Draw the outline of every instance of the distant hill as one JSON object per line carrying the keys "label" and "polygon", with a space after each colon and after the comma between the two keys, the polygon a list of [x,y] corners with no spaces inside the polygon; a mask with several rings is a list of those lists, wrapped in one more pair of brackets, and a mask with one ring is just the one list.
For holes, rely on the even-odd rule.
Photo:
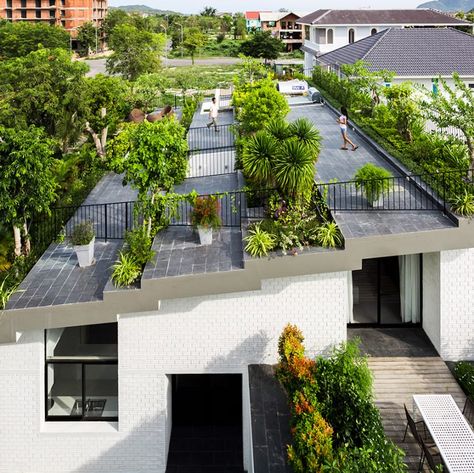
{"label": "distant hill", "polygon": [[157,14],[174,14],[178,13],[173,11],[167,10],[163,10],[157,9],[144,5],[126,5],[124,6],[109,6],[109,8],[114,9],[119,9],[125,11],[129,13],[134,12],[140,13]]}
{"label": "distant hill", "polygon": [[474,0],[434,0],[421,4],[416,8],[430,8],[442,11],[453,12],[461,11],[468,12],[474,8]]}

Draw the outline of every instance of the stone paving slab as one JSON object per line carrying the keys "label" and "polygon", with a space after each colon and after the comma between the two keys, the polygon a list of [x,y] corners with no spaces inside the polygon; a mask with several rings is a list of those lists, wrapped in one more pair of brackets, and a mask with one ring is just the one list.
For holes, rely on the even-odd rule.
{"label": "stone paving slab", "polygon": [[199,237],[191,227],[170,227],[156,235],[153,245],[155,256],[154,260],[147,264],[142,279],[158,279],[158,278],[227,271],[242,269],[243,265],[242,236],[239,228],[222,228],[214,232],[212,245],[200,246]]}
{"label": "stone paving slab", "polygon": [[228,148],[228,149],[206,150],[208,151],[190,153],[189,158],[189,169],[187,177],[189,178],[210,176],[234,173],[236,154],[235,148]]}
{"label": "stone paving slab", "polygon": [[119,175],[114,173],[108,173],[101,179],[85,200],[82,205],[87,205],[111,203],[135,201],[137,197],[137,191],[133,189],[128,185],[123,187],[123,175]]}
{"label": "stone paving slab", "polygon": [[203,128],[190,128],[187,136],[188,146],[191,151],[215,149],[218,148],[230,148],[234,146],[235,142],[235,137],[232,125],[226,124],[219,124],[217,128],[213,127],[207,128],[206,126]]}
{"label": "stone paving slab", "polygon": [[[190,129],[196,128],[203,127],[210,121],[208,112],[204,113],[200,113],[201,105],[198,110],[195,114],[193,120],[191,124]],[[229,125],[234,123],[234,114],[232,110],[224,110],[220,111],[217,119],[218,125]]]}
{"label": "stone paving slab", "polygon": [[122,241],[113,241],[105,242],[95,240],[95,252],[96,264],[83,269],[78,266],[77,257],[71,245],[52,243],[29,273],[18,289],[11,297],[7,305],[7,309],[17,309],[97,301],[102,300],[103,290],[110,276],[111,267],[117,257],[118,252],[122,245]]}

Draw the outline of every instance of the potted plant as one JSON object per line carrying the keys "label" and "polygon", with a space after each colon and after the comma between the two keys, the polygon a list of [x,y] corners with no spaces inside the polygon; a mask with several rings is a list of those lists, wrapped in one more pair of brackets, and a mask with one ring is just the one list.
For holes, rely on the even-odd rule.
{"label": "potted plant", "polygon": [[94,250],[95,236],[93,223],[89,221],[85,221],[74,226],[70,239],[76,253],[80,267],[86,267],[91,265],[94,260]]}
{"label": "potted plant", "polygon": [[191,216],[191,223],[198,231],[201,245],[210,245],[212,242],[212,230],[221,227],[220,208],[220,204],[217,196],[209,195],[211,196],[204,196],[196,197]]}
{"label": "potted plant", "polygon": [[392,174],[387,170],[368,162],[357,171],[354,177],[357,189],[361,189],[370,205],[373,207],[379,207],[383,206],[383,200],[382,202],[383,195],[393,188]]}

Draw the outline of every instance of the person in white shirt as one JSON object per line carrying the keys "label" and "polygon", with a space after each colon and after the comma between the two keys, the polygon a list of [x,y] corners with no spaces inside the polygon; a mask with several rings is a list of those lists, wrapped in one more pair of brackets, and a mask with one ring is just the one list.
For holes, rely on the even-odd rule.
{"label": "person in white shirt", "polygon": [[210,121],[207,125],[207,126],[210,130],[210,127],[214,125],[215,129],[216,133],[217,132],[221,131],[218,129],[217,119],[219,110],[219,108],[216,102],[216,98],[214,97],[213,97],[209,112],[209,117]]}
{"label": "person in white shirt", "polygon": [[352,151],[354,151],[359,147],[356,145],[348,138],[347,133],[348,113],[346,108],[345,107],[341,107],[341,116],[336,120],[339,124],[343,140],[343,146],[340,148],[343,150],[347,150],[347,144],[350,144],[352,147]]}

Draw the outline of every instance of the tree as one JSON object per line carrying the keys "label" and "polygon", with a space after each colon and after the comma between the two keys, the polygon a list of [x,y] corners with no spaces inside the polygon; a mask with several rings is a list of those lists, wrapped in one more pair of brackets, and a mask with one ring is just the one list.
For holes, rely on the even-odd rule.
{"label": "tree", "polygon": [[145,121],[139,124],[126,124],[123,130],[110,143],[108,154],[111,168],[118,173],[124,173],[124,184],[129,182],[138,192],[138,199],[148,220],[148,236],[151,236],[153,207],[158,196],[163,191],[170,191],[174,185],[183,181],[186,175],[188,163],[187,158],[188,147],[185,135],[185,129],[173,118],[168,118],[152,123]]}
{"label": "tree", "polygon": [[14,253],[16,257],[30,252],[30,244],[28,230],[28,223],[36,213],[49,212],[50,205],[55,201],[57,184],[54,177],[54,142],[48,138],[42,129],[32,126],[24,130],[19,130],[0,126],[0,173],[2,177],[0,181],[0,213],[4,221],[12,226],[15,244]]}
{"label": "tree", "polygon": [[101,159],[105,159],[107,139],[108,135],[115,132],[119,123],[122,121],[129,111],[126,100],[128,96],[128,88],[125,82],[118,77],[105,76],[100,74],[92,78],[87,78],[85,84],[84,103],[85,107],[84,120],[84,128],[90,135],[96,148],[97,154]]}
{"label": "tree", "polygon": [[241,64],[240,62],[239,67],[238,84],[244,84],[248,82],[252,83],[255,80],[262,79],[267,75],[268,71],[260,61],[254,58],[239,54],[239,58],[241,59]]}
{"label": "tree", "polygon": [[0,124],[10,127],[26,128],[31,125],[44,128],[47,134],[60,140],[63,148],[74,142],[84,126],[78,121],[83,105],[81,97],[84,89],[83,84],[85,74],[89,67],[80,61],[72,61],[70,53],[61,49],[41,49],[32,52],[25,56],[0,62],[0,88],[2,92],[2,100],[0,108]]}
{"label": "tree", "polygon": [[48,25],[44,23],[10,22],[0,22],[0,57],[4,59],[25,56],[31,52],[35,51],[41,47],[55,49],[53,48],[69,49],[70,35],[62,28]]}
{"label": "tree", "polygon": [[108,38],[112,32],[115,27],[121,25],[129,23],[129,15],[124,11],[120,9],[109,9],[105,18],[102,25],[102,28],[106,37]]}
{"label": "tree", "polygon": [[474,170],[474,90],[470,88],[461,79],[457,73],[453,73],[454,86],[449,86],[445,80],[439,77],[439,81],[441,87],[438,93],[427,92],[428,101],[424,104],[424,108],[427,112],[428,117],[440,128],[453,127],[457,128],[463,133],[469,153],[470,161],[470,168]]}
{"label": "tree", "polygon": [[270,31],[256,31],[250,39],[241,44],[240,52],[247,56],[266,59],[265,61],[277,59],[279,55],[284,49],[284,45],[281,40],[273,36]]}
{"label": "tree", "polygon": [[245,17],[240,13],[238,13],[234,15],[233,20],[233,31],[234,39],[240,38],[243,39],[245,38],[247,32],[246,21]]}
{"label": "tree", "polygon": [[183,43],[184,48],[188,51],[191,56],[193,66],[194,64],[194,58],[197,51],[204,46],[207,40],[206,36],[197,28],[190,28],[186,30]]}
{"label": "tree", "polygon": [[87,22],[78,28],[77,40],[79,45],[79,51],[78,51],[81,56],[88,56],[93,49],[97,50],[98,35],[98,31],[91,22]]}
{"label": "tree", "polygon": [[215,17],[217,12],[217,9],[209,6],[205,6],[203,10],[200,13],[201,16],[210,17]]}
{"label": "tree", "polygon": [[162,96],[169,88],[178,86],[179,85],[177,80],[173,80],[159,73],[141,75],[133,84],[130,99],[132,108],[137,108],[147,113],[152,111],[163,105],[163,101]]}
{"label": "tree", "polygon": [[230,32],[232,28],[233,22],[233,20],[231,16],[227,14],[226,14],[222,16],[221,21],[220,28],[221,32],[225,34]]}
{"label": "tree", "polygon": [[107,60],[106,64],[107,72],[114,74],[120,74],[125,78],[129,80],[134,80],[142,74],[156,72],[160,65],[160,57],[163,52],[165,45],[165,38],[163,34],[152,33],[147,31],[140,31],[135,27],[127,24],[123,24],[115,27],[112,31],[109,38],[109,45],[114,51]]}
{"label": "tree", "polygon": [[289,107],[286,100],[277,90],[271,78],[268,77],[251,83],[240,84],[235,90],[233,96],[233,103],[236,108],[239,125],[241,132],[245,134],[250,134],[263,128],[268,123],[274,119],[279,118],[284,118],[289,111]]}

